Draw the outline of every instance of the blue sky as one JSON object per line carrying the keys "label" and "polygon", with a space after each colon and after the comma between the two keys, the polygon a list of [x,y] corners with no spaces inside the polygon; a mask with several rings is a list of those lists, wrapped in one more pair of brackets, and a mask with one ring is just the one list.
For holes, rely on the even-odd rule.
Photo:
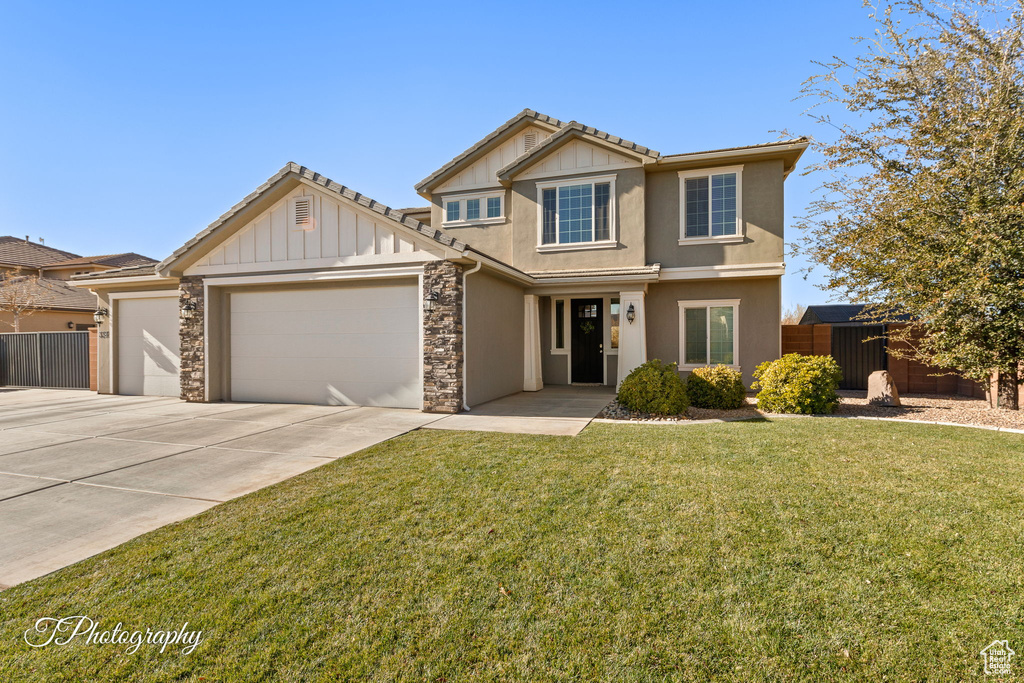
{"label": "blue sky", "polygon": [[[393,207],[423,204],[412,185],[525,107],[606,130],[667,154],[771,141],[784,129],[797,134],[824,135],[802,112],[807,103],[793,100],[816,60],[854,51],[850,37],[871,30],[860,0],[794,3],[601,2],[517,3],[197,3],[0,2],[0,156],[0,234],[30,235],[56,247],[84,254],[135,251],[161,259],[290,161],[299,162]],[[801,264],[790,257],[783,304],[825,302],[829,297],[796,272]],[[787,182],[787,221],[802,213],[817,181],[794,173]]]}

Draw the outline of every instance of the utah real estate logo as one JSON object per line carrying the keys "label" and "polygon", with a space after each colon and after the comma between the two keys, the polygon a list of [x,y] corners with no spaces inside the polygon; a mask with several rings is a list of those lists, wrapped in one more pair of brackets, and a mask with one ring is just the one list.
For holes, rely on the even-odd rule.
{"label": "utah real estate logo", "polygon": [[1016,653],[1010,647],[1007,640],[995,640],[980,652],[983,659],[985,675],[1009,675],[1011,672],[1010,662],[1012,658]]}

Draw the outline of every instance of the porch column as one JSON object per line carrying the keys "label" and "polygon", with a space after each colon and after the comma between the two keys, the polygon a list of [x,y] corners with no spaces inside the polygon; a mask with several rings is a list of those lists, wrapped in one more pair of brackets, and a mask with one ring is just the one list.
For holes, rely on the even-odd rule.
{"label": "porch column", "polygon": [[540,342],[539,299],[537,295],[526,294],[524,298],[524,391],[540,391],[543,387]]}
{"label": "porch column", "polygon": [[[646,334],[645,291],[625,291],[620,293],[620,315],[619,338],[618,369],[616,387],[634,369],[647,361]],[[631,324],[628,320],[628,312],[631,304],[634,310],[634,319]]]}

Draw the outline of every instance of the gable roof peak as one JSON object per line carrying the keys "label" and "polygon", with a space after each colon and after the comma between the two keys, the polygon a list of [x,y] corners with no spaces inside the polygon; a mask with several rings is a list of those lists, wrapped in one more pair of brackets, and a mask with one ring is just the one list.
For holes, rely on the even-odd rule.
{"label": "gable roof peak", "polygon": [[563,128],[569,124],[531,109],[526,108],[507,121],[470,147],[415,185],[415,191],[423,196],[434,186],[444,179],[456,168],[469,158],[489,148],[508,131],[525,122],[537,122],[551,127],[556,131]]}
{"label": "gable roof peak", "polygon": [[426,238],[456,251],[465,251],[467,245],[438,229],[433,228],[410,216],[389,207],[371,198],[306,167],[293,162],[289,162],[264,183],[157,265],[155,269],[157,274],[165,276],[172,274],[173,267],[187,254],[204,242],[232,218],[261,198],[273,187],[291,175],[296,176],[300,182],[305,181],[336,195],[344,198],[380,215],[396,224],[413,231]]}

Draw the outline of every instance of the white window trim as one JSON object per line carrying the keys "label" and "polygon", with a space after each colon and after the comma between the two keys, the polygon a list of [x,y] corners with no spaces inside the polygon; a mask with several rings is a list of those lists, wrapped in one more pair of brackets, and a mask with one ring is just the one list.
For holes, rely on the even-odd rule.
{"label": "white window trim", "polygon": [[[701,367],[707,367],[709,362],[694,364],[684,363],[685,355],[685,308],[704,308],[733,306],[733,364],[726,366],[737,370],[741,369],[739,354],[740,324],[740,299],[722,299],[720,300],[678,300],[679,312],[679,332],[678,367],[682,370],[690,370]],[[707,325],[708,343],[708,353],[710,357],[710,320]]]}
{"label": "white window trim", "polygon": [[[550,252],[613,248],[618,247],[617,232],[617,203],[615,182],[616,175],[603,175],[572,178],[566,180],[537,182],[536,187],[537,225],[537,251],[542,253]],[[548,189],[556,189],[561,187],[585,184],[596,184],[609,182],[609,221],[609,239],[584,242],[543,244],[543,190]],[[556,213],[556,240],[558,236],[557,213]]]}
{"label": "white window trim", "polygon": [[612,299],[620,299],[619,324],[620,341],[621,343],[622,323],[624,318],[622,308],[620,296],[609,296],[604,298],[604,315],[607,322],[605,329],[606,338],[604,345],[604,354],[607,356],[616,356],[620,353],[618,347],[613,348],[611,335],[612,323],[611,311]]}
{"label": "white window trim", "polygon": [[[441,200],[442,216],[442,227],[453,228],[497,224],[506,222],[506,200],[504,189],[478,193],[442,196]],[[480,199],[480,212],[481,218],[470,220],[466,219],[467,213],[467,200]],[[486,218],[487,202],[488,198],[500,198],[500,216],[491,218]],[[455,221],[447,221],[447,203],[459,201],[460,209],[460,219]]]}
{"label": "white window trim", "polygon": [[[679,171],[679,209],[680,213],[678,242],[679,246],[688,245],[742,243],[745,239],[745,223],[743,219],[742,194],[742,177],[743,165]],[[685,181],[689,179],[707,177],[728,173],[735,173],[737,198],[736,209],[736,235],[686,237],[686,228]],[[711,190],[709,181],[709,192]]]}

